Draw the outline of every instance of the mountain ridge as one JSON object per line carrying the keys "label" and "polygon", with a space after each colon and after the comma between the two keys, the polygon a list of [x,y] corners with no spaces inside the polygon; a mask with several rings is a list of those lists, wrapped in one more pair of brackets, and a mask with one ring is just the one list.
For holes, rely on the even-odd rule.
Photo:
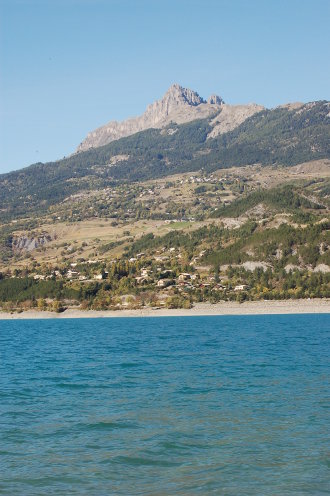
{"label": "mountain ridge", "polygon": [[238,126],[214,137],[210,136],[215,127],[211,118],[196,120],[180,125],[172,123],[163,129],[148,129],[112,142],[101,147],[91,149],[54,162],[33,164],[27,168],[0,175],[0,211],[3,219],[8,219],[45,209],[64,200],[67,196],[88,190],[97,190],[115,183],[142,181],[188,172],[203,170],[211,172],[216,170],[255,164],[276,166],[292,166],[306,162],[330,157],[329,142],[330,129],[329,112],[329,101],[310,102],[296,109],[280,108],[258,112],[247,118]]}
{"label": "mountain ridge", "polygon": [[176,124],[182,124],[199,119],[204,119],[210,117],[218,117],[212,137],[227,131],[233,129],[239,125],[247,118],[257,112],[264,110],[263,106],[255,104],[242,105],[234,106],[225,104],[223,98],[214,93],[206,100],[200,96],[197,92],[174,83],[166,92],[162,98],[148,105],[145,111],[142,115],[121,121],[111,121],[104,125],[90,132],[77,148],[76,152],[80,152],[106,145],[115,140],[132,135],[138,132],[153,128],[161,129],[167,126],[172,122]]}

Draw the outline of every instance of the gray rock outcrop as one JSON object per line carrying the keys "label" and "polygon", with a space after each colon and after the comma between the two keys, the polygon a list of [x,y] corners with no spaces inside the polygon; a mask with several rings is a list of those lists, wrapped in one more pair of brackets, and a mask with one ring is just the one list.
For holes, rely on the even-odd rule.
{"label": "gray rock outcrop", "polygon": [[50,242],[53,238],[50,234],[46,232],[31,234],[23,234],[13,237],[12,244],[12,249],[15,251],[31,251],[46,244]]}

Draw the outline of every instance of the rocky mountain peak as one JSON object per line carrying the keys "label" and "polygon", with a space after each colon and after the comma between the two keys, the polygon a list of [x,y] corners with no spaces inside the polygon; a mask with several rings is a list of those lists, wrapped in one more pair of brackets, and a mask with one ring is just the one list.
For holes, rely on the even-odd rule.
{"label": "rocky mountain peak", "polygon": [[212,105],[217,104],[215,105],[220,105],[224,104],[224,103],[223,99],[219,96],[215,94],[213,94],[208,98],[207,103]]}
{"label": "rocky mountain peak", "polygon": [[198,93],[192,90],[183,87],[176,83],[171,85],[165,94],[162,100],[167,100],[169,99],[174,101],[178,104],[186,104],[196,106],[206,102]]}
{"label": "rocky mountain peak", "polygon": [[197,119],[203,119],[214,116],[222,112],[226,106],[222,98],[216,94],[212,94],[206,102],[197,92],[176,83],[171,85],[162,98],[150,104],[141,116],[128,119],[122,122],[112,121],[105,125],[89,133],[82,143],[77,148],[78,152],[86,150],[90,148],[101,146],[123,137],[128,136],[143,130],[152,128],[156,128],[160,129],[166,127],[171,121],[179,124],[190,122]]}
{"label": "rocky mountain peak", "polygon": [[[177,121],[177,114],[179,111],[181,120],[184,119],[183,112],[187,117],[187,112],[189,116],[187,120],[192,120],[190,114],[196,110],[198,112],[203,110],[205,112],[208,103],[196,92],[188,88],[185,88],[176,83],[169,88],[161,99],[156,101],[148,106],[145,113],[138,119],[148,120],[153,124],[148,127],[154,126],[158,127],[162,127],[168,123],[163,122],[171,115],[176,123]],[[162,123],[160,126],[156,125]]]}

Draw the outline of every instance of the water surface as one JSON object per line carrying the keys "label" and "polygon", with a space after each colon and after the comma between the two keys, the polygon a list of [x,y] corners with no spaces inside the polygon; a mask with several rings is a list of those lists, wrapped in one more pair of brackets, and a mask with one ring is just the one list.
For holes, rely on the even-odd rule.
{"label": "water surface", "polygon": [[105,319],[0,321],[0,495],[75,495],[101,496],[106,495],[209,495],[322,495],[330,492],[329,383],[330,315],[294,315],[286,316],[198,317]]}

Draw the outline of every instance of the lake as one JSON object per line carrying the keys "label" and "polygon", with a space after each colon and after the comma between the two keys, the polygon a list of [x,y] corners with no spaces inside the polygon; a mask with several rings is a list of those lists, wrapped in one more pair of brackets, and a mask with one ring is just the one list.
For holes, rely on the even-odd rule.
{"label": "lake", "polygon": [[256,496],[315,495],[330,494],[330,444],[329,440],[330,408],[330,314],[316,315],[83,319],[0,321],[0,495],[86,495],[90,496],[121,495],[201,495]]}

